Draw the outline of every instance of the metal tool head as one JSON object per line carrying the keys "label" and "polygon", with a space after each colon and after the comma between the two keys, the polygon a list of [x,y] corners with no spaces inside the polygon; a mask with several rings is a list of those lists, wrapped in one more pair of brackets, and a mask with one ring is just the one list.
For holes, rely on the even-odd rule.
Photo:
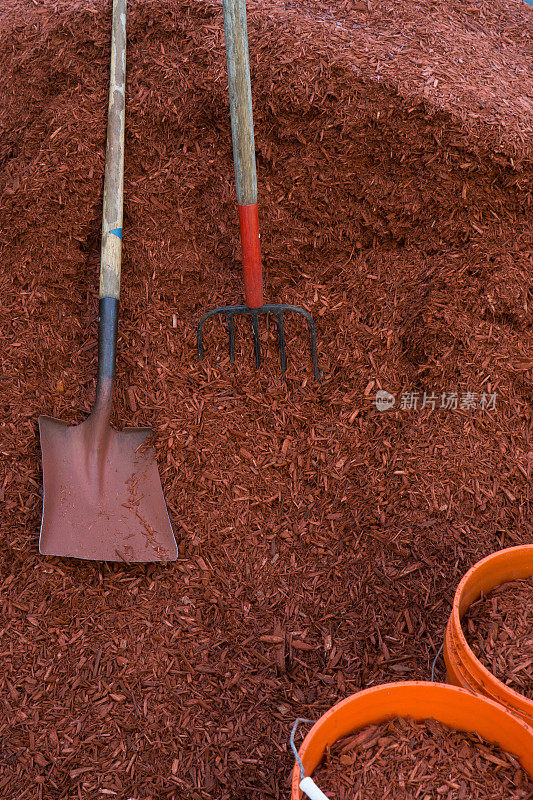
{"label": "metal tool head", "polygon": [[44,416],[38,417],[43,465],[44,488],[40,548],[42,554],[104,561],[139,562],[169,561],[177,559],[177,550],[162,491],[154,450],[144,446],[152,431],[147,428],[132,428],[119,432],[108,426],[109,410],[98,405],[86,421],[72,427],[59,420]]}
{"label": "metal tool head", "polygon": [[286,355],[286,346],[284,324],[284,313],[293,312],[301,316],[306,320],[309,331],[310,348],[315,380],[320,380],[316,343],[316,334],[314,322],[309,312],[302,308],[284,304],[264,304],[258,308],[251,308],[245,305],[224,306],[212,310],[203,315],[197,326],[197,343],[199,359],[202,360],[204,355],[203,334],[203,327],[207,319],[218,315],[225,316],[228,325],[230,361],[233,365],[235,358],[235,343],[234,316],[250,316],[252,325],[255,361],[258,368],[261,362],[261,355],[259,333],[259,314],[270,314],[276,317],[281,366],[282,373],[286,371],[287,364]]}

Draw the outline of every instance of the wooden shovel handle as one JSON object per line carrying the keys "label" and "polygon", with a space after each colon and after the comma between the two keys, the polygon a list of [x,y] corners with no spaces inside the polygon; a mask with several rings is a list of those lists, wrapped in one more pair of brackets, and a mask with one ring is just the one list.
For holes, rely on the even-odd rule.
{"label": "wooden shovel handle", "polygon": [[125,114],[126,23],[126,0],[113,0],[113,7],[110,80],[108,114],[105,175],[104,188],[100,276],[100,298],[110,297],[118,300],[120,295],[121,256],[122,242],[124,150]]}

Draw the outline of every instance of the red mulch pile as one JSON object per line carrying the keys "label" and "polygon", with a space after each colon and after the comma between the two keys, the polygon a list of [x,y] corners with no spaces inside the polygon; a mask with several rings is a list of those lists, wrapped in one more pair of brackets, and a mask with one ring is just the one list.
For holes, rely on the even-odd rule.
{"label": "red mulch pile", "polygon": [[533,578],[506,582],[495,588],[486,596],[482,596],[469,607],[462,621],[469,643],[477,657],[489,671],[515,691],[520,693],[533,700]]}
{"label": "red mulch pile", "polygon": [[[197,364],[194,325],[204,310],[242,298],[220,2],[212,0],[147,0],[130,4],[129,28],[123,289],[114,423],[155,426],[164,491],[179,544],[179,562],[161,567],[78,563],[39,557],[37,545],[42,499],[37,417],[43,411],[74,423],[85,417],[95,393],[99,240],[107,104],[110,8],[99,2],[8,0],[0,21],[0,122],[1,372],[0,507],[1,701],[0,792],[3,798],[158,798],[286,798],[293,760],[287,742],[292,720],[299,715],[316,718],[336,701],[362,687],[393,679],[428,678],[459,578],[474,562],[495,549],[532,540],[533,243],[531,237],[533,130],[531,10],[520,0],[348,2],[252,2],[249,23],[263,245],[268,299],[305,305],[316,318],[323,382],[312,381],[306,342],[295,322],[286,381],[281,380],[273,339],[265,341],[265,367],[253,371],[250,340],[242,334],[236,367],[229,367],[226,333],[215,325],[207,339],[207,359]],[[395,409],[380,413],[373,400],[379,388],[396,394]]]}
{"label": "red mulch pile", "polygon": [[331,800],[414,800],[418,798],[438,798],[442,800],[529,800],[533,797],[533,780],[520,765],[516,758],[496,745],[488,743],[478,735],[452,729],[433,719],[417,722],[410,719],[394,718],[388,722],[364,727],[352,735],[339,740],[327,751],[323,760],[313,774],[314,781]]}

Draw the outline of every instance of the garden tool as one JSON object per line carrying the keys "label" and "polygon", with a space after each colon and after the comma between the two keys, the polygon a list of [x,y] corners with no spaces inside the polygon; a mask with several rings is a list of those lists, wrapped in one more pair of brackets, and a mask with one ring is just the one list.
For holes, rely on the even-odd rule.
{"label": "garden tool", "polygon": [[257,186],[248,44],[245,0],[223,0],[223,7],[234,161],[243,267],[245,304],[224,306],[208,311],[200,320],[197,327],[197,344],[200,361],[204,356],[203,327],[207,319],[219,315],[226,318],[228,326],[230,362],[234,364],[235,348],[234,317],[244,315],[251,318],[256,366],[260,366],[261,358],[259,331],[259,316],[266,314],[276,317],[282,373],[286,370],[286,351],[284,323],[284,314],[289,311],[301,316],[307,321],[315,379],[319,379],[315,326],[309,311],[289,304],[264,304],[257,197]]}
{"label": "garden tool", "polygon": [[44,486],[40,549],[41,554],[87,559],[132,562],[146,562],[176,560],[176,545],[165,504],[154,451],[145,444],[152,431],[147,428],[132,428],[119,432],[109,426],[115,370],[121,263],[125,102],[126,0],[113,0],[111,63],[101,251],[97,383],[95,404],[89,417],[79,425],[71,426],[60,420],[45,416],[39,417]]}

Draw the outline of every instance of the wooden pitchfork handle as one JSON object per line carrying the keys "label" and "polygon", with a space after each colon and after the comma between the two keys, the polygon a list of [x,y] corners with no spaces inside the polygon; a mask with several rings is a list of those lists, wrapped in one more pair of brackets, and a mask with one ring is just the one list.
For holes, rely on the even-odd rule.
{"label": "wooden pitchfork handle", "polygon": [[255,310],[263,305],[263,286],[257,198],[257,186],[249,57],[245,0],[223,0],[223,9],[232,134],[234,163],[241,241],[246,306]]}

